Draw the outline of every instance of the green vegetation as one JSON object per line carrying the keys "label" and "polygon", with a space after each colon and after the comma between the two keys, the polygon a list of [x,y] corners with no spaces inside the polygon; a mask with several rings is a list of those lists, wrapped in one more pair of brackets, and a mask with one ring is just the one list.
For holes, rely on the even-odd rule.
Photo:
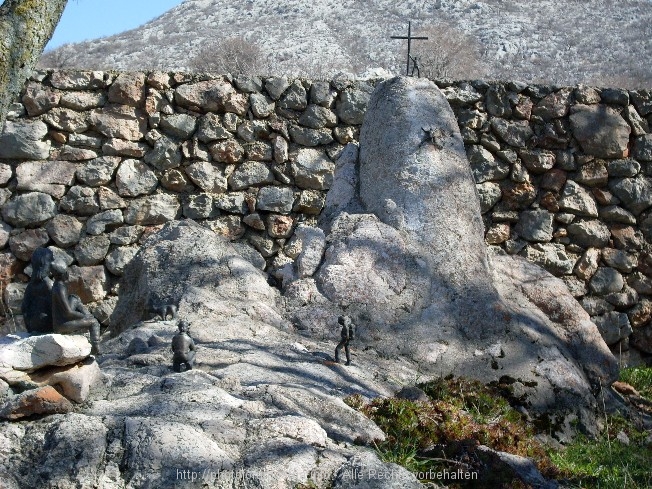
{"label": "green vegetation", "polygon": [[[344,401],[373,420],[388,435],[385,441],[376,443],[376,448],[383,461],[400,464],[416,474],[422,473],[448,471],[478,472],[481,483],[458,481],[435,481],[453,488],[478,487],[506,488],[525,487],[498,463],[476,448],[482,444],[493,449],[531,458],[545,477],[564,481],[566,487],[607,489],[614,488],[652,488],[652,442],[650,433],[639,429],[621,417],[607,416],[605,431],[596,440],[581,436],[560,451],[545,448],[536,440],[533,426],[525,421],[522,415],[512,408],[506,398],[513,398],[507,384],[485,386],[477,382],[450,376],[417,386],[427,394],[429,402],[416,402],[397,398],[377,399],[365,404],[360,396],[351,396]],[[621,380],[632,385],[644,396],[650,397],[652,390],[652,368],[623,369]]]}

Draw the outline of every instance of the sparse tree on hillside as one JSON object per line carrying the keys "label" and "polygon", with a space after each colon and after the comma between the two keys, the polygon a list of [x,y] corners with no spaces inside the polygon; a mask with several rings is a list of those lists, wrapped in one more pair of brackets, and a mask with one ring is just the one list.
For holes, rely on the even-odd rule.
{"label": "sparse tree on hillside", "polygon": [[74,67],[74,55],[73,48],[68,44],[66,44],[54,50],[49,50],[43,53],[38,62],[37,67],[43,69],[66,69]]}
{"label": "sparse tree on hillside", "polygon": [[430,37],[427,41],[414,42],[413,52],[418,61],[422,77],[433,79],[464,79],[479,78],[485,74],[485,69],[481,60],[480,46],[475,39],[461,31],[449,26],[439,24],[419,31],[419,35]]}
{"label": "sparse tree on hillside", "polygon": [[197,71],[219,73],[223,74],[228,73],[235,75],[241,74],[250,75],[259,75],[266,71],[267,67],[265,55],[259,46],[241,37],[233,37],[213,42],[204,46],[194,58],[190,61],[190,67]]}
{"label": "sparse tree on hillside", "polygon": [[34,68],[45,46],[50,39],[67,3],[67,0],[5,0],[0,7],[0,130],[4,125],[8,107],[20,91],[26,79]]}

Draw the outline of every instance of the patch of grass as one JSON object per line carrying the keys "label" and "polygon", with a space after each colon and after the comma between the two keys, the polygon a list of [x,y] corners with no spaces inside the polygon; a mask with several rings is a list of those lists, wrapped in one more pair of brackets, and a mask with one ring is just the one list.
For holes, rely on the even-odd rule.
{"label": "patch of grass", "polygon": [[632,367],[630,368],[621,369],[620,374],[620,379],[625,382],[631,385],[645,398],[652,400],[652,367]]}

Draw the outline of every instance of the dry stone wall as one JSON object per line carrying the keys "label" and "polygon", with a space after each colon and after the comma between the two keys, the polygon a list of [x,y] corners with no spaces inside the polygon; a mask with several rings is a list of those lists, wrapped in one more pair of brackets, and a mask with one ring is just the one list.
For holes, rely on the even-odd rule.
{"label": "dry stone wall", "polygon": [[[27,261],[37,246],[48,246],[71,266],[70,286],[104,322],[115,304],[119,277],[145,237],[166,221],[188,217],[230,238],[253,263],[281,279],[283,267],[299,256],[302,242],[322,210],[338,157],[348,143],[356,142],[374,81],[315,81],[283,78],[227,77],[173,73],[43,72],[33,75],[11,113],[0,142],[0,274],[6,313],[16,312],[30,271]],[[531,86],[522,83],[440,82],[441,87],[457,115],[480,198],[488,244],[509,254],[519,254],[561,277],[596,322],[608,344],[620,352],[635,346],[638,351],[652,355],[652,133],[652,91]]]}

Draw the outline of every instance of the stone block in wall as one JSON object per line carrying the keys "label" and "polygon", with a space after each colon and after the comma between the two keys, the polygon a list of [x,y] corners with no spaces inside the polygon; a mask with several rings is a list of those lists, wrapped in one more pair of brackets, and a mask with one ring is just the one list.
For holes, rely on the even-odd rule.
{"label": "stone block in wall", "polygon": [[503,161],[495,159],[491,152],[479,145],[467,145],[467,155],[476,184],[494,180],[501,180],[508,176],[510,171],[510,166]]}
{"label": "stone block in wall", "polygon": [[280,245],[276,241],[260,231],[247,230],[245,237],[250,245],[251,244],[264,258],[269,258],[275,255],[280,250]]}
{"label": "stone block in wall", "polygon": [[199,120],[197,132],[197,136],[198,140],[204,143],[232,138],[233,136],[222,124],[222,120],[218,114],[213,113],[209,113],[202,116]]}
{"label": "stone block in wall", "polygon": [[294,221],[293,217],[273,214],[269,214],[266,219],[266,228],[269,236],[273,238],[288,238],[292,235]]}
{"label": "stone block in wall", "polygon": [[600,103],[601,101],[600,93],[594,88],[580,85],[581,86],[576,87],[573,93],[577,103],[588,105]]}
{"label": "stone block in wall", "polygon": [[518,148],[525,148],[528,141],[533,137],[534,133],[528,121],[508,121],[504,119],[495,118],[491,120],[491,127],[494,132],[502,141],[511,146]]}
{"label": "stone block in wall", "polygon": [[137,226],[123,226],[116,229],[109,234],[109,239],[111,243],[120,246],[126,246],[131,245],[138,242],[140,238],[144,232],[145,228],[142,226],[135,225]]}
{"label": "stone block in wall", "polygon": [[637,216],[647,209],[652,206],[652,185],[647,177],[640,176],[633,178],[616,179],[609,182],[609,188],[622,202],[623,206]]}
{"label": "stone block in wall", "polygon": [[259,213],[254,213],[248,214],[242,218],[242,222],[253,229],[262,231],[266,230],[266,226],[265,222]]}
{"label": "stone block in wall", "polygon": [[239,90],[245,93],[253,93],[262,91],[262,82],[261,78],[255,76],[241,75],[237,75],[233,81],[238,89]]}
{"label": "stone block in wall", "polygon": [[203,219],[216,217],[219,211],[213,208],[213,200],[211,196],[207,194],[200,194],[196,195],[189,195],[185,197],[183,205],[183,214],[186,218],[193,219]]}
{"label": "stone block in wall", "polygon": [[107,210],[94,215],[95,216],[90,217],[86,223],[86,232],[91,235],[95,236],[110,231],[123,224],[124,221],[122,211],[118,209],[111,210]]}
{"label": "stone block in wall", "polygon": [[67,134],[67,141],[70,146],[95,149],[96,150],[102,147],[103,138],[96,136],[84,134],[73,134]]}
{"label": "stone block in wall", "polygon": [[485,101],[486,109],[489,114],[493,116],[507,118],[512,117],[512,105],[511,101],[516,102],[517,98],[516,94],[510,93],[503,84],[497,84],[490,87],[487,91]]}
{"label": "stone block in wall", "polygon": [[63,145],[51,151],[50,158],[54,160],[77,161],[75,162],[89,160],[98,157],[98,153],[94,150],[86,148],[80,148],[67,145]]}
{"label": "stone block in wall", "polygon": [[329,144],[333,141],[332,131],[326,128],[322,129],[312,129],[294,125],[290,127],[289,131],[292,141],[301,146],[311,147]]}
{"label": "stone block in wall", "polygon": [[242,94],[238,94],[230,83],[221,77],[217,79],[185,84],[177,86],[174,92],[174,100],[179,106],[196,111],[209,112],[232,112],[239,115],[245,115],[248,107],[248,97]]}
{"label": "stone block in wall", "polygon": [[285,91],[290,85],[290,81],[285,77],[271,77],[266,79],[264,85],[267,92],[273,100],[278,100]]}
{"label": "stone block in wall", "polygon": [[620,224],[610,224],[609,227],[614,244],[617,249],[632,250],[638,250],[642,248],[644,243],[644,240],[641,232],[633,227]]}
{"label": "stone block in wall", "polygon": [[195,188],[190,181],[185,173],[180,169],[171,169],[165,171],[162,175],[160,181],[161,185],[166,189],[176,192],[191,192]]}
{"label": "stone block in wall", "polygon": [[312,215],[319,215],[323,209],[325,204],[325,194],[316,190],[305,190],[300,193],[299,197],[294,205],[293,210],[294,212]]}
{"label": "stone block in wall", "polygon": [[10,236],[8,243],[12,253],[19,259],[23,261],[30,261],[33,252],[36,248],[44,246],[49,240],[49,236],[46,230],[41,228],[35,229],[27,229]]}
{"label": "stone block in wall", "polygon": [[608,227],[598,220],[584,220],[586,221],[574,222],[567,227],[568,234],[573,243],[585,248],[592,247],[596,247],[601,248],[607,246],[611,235]]}
{"label": "stone block in wall", "polygon": [[568,114],[572,100],[573,88],[563,88],[546,96],[540,101],[536,105],[531,113],[546,120],[564,117]]}
{"label": "stone block in wall", "polygon": [[578,184],[570,180],[565,183],[559,203],[561,209],[580,216],[593,217],[598,217],[598,212],[596,203],[594,198],[588,191]]}
{"label": "stone block in wall", "polygon": [[609,267],[599,267],[593,275],[589,283],[589,287],[594,294],[601,295],[606,295],[612,293],[616,293],[621,291],[625,283],[623,277],[616,269]]}
{"label": "stone block in wall", "polygon": [[652,134],[646,134],[636,138],[634,144],[632,156],[636,159],[642,161],[652,161]]}
{"label": "stone block in wall", "polygon": [[147,163],[162,171],[180,166],[182,160],[182,156],[179,143],[165,136],[162,136],[154,142],[154,148],[146,153],[144,160]]}
{"label": "stone block in wall", "polygon": [[573,179],[577,182],[590,187],[601,186],[607,184],[609,176],[605,164],[604,160],[596,160],[581,166]]}
{"label": "stone block in wall", "polygon": [[486,233],[485,238],[486,243],[490,245],[497,245],[505,242],[509,239],[510,235],[511,227],[509,223],[493,223],[489,228]]}
{"label": "stone block in wall", "polygon": [[91,187],[109,184],[113,180],[115,172],[121,160],[119,157],[111,156],[103,156],[84,163],[84,164],[75,166],[76,170],[75,175],[79,182]]}
{"label": "stone block in wall", "polygon": [[56,204],[50,195],[39,192],[32,192],[16,196],[2,206],[2,216],[5,221],[15,227],[37,227],[44,223],[56,215]]}
{"label": "stone block in wall", "polygon": [[632,128],[632,134],[635,136],[640,136],[644,135],[649,132],[649,126],[647,121],[640,116],[634,107],[629,105],[624,112],[626,118]]}
{"label": "stone block in wall", "polygon": [[67,71],[55,70],[50,76],[50,83],[53,87],[64,90],[90,90],[106,88],[110,83],[113,77],[109,74],[101,71]]}
{"label": "stone block in wall", "polygon": [[632,102],[640,115],[645,116],[652,113],[652,90],[648,89],[641,89],[639,90],[631,91],[630,94]]}
{"label": "stone block in wall", "polygon": [[284,110],[300,111],[306,109],[307,105],[308,105],[307,92],[300,80],[294,80],[287,89],[286,88],[278,101],[277,107]]}
{"label": "stone block in wall", "polygon": [[180,215],[181,205],[177,196],[168,194],[158,194],[139,198],[130,201],[124,215],[126,224],[146,225],[152,225],[163,224],[168,221],[177,219]]}
{"label": "stone block in wall", "polygon": [[579,300],[580,298],[585,296],[588,291],[586,283],[584,281],[572,276],[565,276],[560,277],[567,287],[572,296]]}
{"label": "stone block in wall", "polygon": [[636,348],[645,353],[652,354],[652,328],[649,324],[648,326],[640,328],[635,329],[632,335],[632,340],[631,344]]}
{"label": "stone block in wall", "polygon": [[52,109],[43,116],[43,121],[52,127],[56,129],[72,133],[82,133],[88,130],[90,126],[88,113],[84,112],[78,112],[71,109],[60,107]]}
{"label": "stone block in wall", "polygon": [[630,158],[624,159],[608,160],[606,163],[606,167],[609,177],[634,177],[641,171],[641,165],[635,160]]}
{"label": "stone block in wall", "polygon": [[241,256],[251,263],[255,267],[260,270],[265,270],[267,263],[265,259],[254,247],[247,243],[243,241],[232,242],[232,245]]}
{"label": "stone block in wall", "polygon": [[0,220],[0,249],[4,248],[6,246],[10,236],[10,234],[13,228],[9,225],[3,221]]}
{"label": "stone block in wall", "polygon": [[606,265],[624,273],[630,273],[638,265],[638,258],[636,254],[625,252],[627,251],[610,248],[604,248],[602,251],[602,259]]}
{"label": "stone block in wall", "polygon": [[145,100],[145,77],[144,73],[120,73],[111,85],[108,91],[108,96],[109,102],[137,107],[142,106]]}
{"label": "stone block in wall", "polygon": [[228,183],[230,188],[234,190],[241,190],[253,186],[257,186],[272,183],[274,180],[274,175],[267,164],[255,161],[246,161],[239,165],[233,173],[229,176]]}
{"label": "stone block in wall", "polygon": [[83,303],[96,302],[105,298],[108,290],[108,282],[104,266],[102,265],[83,267],[74,265],[69,268],[69,277],[67,283],[69,293],[78,295]]}
{"label": "stone block in wall", "polygon": [[129,106],[123,105],[107,105],[106,107],[92,110],[90,114],[90,122],[94,129],[106,137],[123,139],[131,141],[137,141],[143,138],[147,129],[147,119],[144,112]]}
{"label": "stone block in wall", "polygon": [[463,107],[472,105],[479,101],[483,100],[484,97],[482,93],[478,92],[471,84],[465,82],[457,86],[453,85],[442,89],[442,92],[451,106],[456,107]]}
{"label": "stone block in wall", "polygon": [[335,169],[335,165],[323,152],[313,149],[305,148],[299,150],[291,156],[291,170],[295,183],[299,188],[308,189],[324,190],[330,188],[333,182],[333,176]]}
{"label": "stone block in wall", "polygon": [[15,189],[40,192],[48,194],[59,200],[66,193],[66,186],[73,185],[77,164],[61,161],[29,161],[19,164],[16,168],[17,185]]}
{"label": "stone block in wall", "polygon": [[59,246],[63,248],[67,248],[76,244],[80,240],[83,224],[74,216],[63,214],[59,214],[46,223],[46,229],[51,239]]}
{"label": "stone block in wall", "polygon": [[626,313],[610,312],[603,315],[591,318],[596,325],[604,340],[607,345],[612,345],[623,339],[628,337],[633,332]]}
{"label": "stone block in wall", "polygon": [[337,115],[345,124],[358,125],[362,124],[366,110],[370,97],[370,93],[362,90],[349,88],[345,90],[341,93],[337,101],[336,106]]}
{"label": "stone block in wall", "polygon": [[580,145],[585,153],[602,158],[622,158],[627,156],[629,139],[631,127],[614,108],[603,105],[583,105],[579,104],[572,107],[570,119],[573,135]]}
{"label": "stone block in wall", "polygon": [[0,163],[0,185],[5,185],[12,178],[13,174],[12,167],[9,165],[4,163]]}
{"label": "stone block in wall", "polygon": [[144,156],[150,148],[146,143],[136,142],[115,138],[110,138],[102,146],[102,150],[104,157],[115,156],[125,156],[129,157],[140,158]]}
{"label": "stone block in wall", "polygon": [[548,242],[552,240],[553,224],[553,214],[545,210],[539,209],[527,210],[520,212],[519,221],[515,228],[516,233],[523,238],[532,242]]}
{"label": "stone block in wall", "polygon": [[74,251],[75,258],[78,264],[83,267],[88,266],[97,265],[103,262],[105,257],[108,252],[110,244],[108,236],[104,235],[100,235],[96,236],[86,236],[80,239],[75,248]]}
{"label": "stone block in wall", "polygon": [[184,168],[186,174],[195,185],[205,192],[212,193],[224,193],[227,189],[227,181],[223,169],[207,161],[198,161]]}
{"label": "stone block in wall", "polygon": [[648,299],[641,299],[639,303],[628,312],[628,316],[631,324],[633,328],[637,328],[645,326],[650,323],[650,321],[652,318],[652,302]]}
{"label": "stone block in wall", "polygon": [[41,141],[46,135],[48,130],[47,125],[40,121],[24,121],[16,122],[7,120],[4,129],[0,135],[0,159],[16,159],[39,160],[47,159],[49,155],[51,145],[50,141]]}
{"label": "stone block in wall", "polygon": [[46,87],[38,83],[29,82],[25,90],[25,92],[21,100],[26,109],[29,116],[32,117],[40,115],[46,112],[53,107],[57,107],[61,98],[61,93],[48,87]]}
{"label": "stone block in wall", "polygon": [[158,185],[158,179],[155,173],[150,169],[148,165],[138,160],[129,159],[123,161],[118,168],[115,179],[118,192],[119,195],[125,197],[136,197],[150,194],[155,190]]}
{"label": "stone block in wall", "polygon": [[243,145],[245,152],[245,156],[248,160],[259,161],[272,161],[273,157],[273,149],[271,144],[267,142],[261,141],[255,141]]}
{"label": "stone block in wall", "polygon": [[235,140],[231,139],[231,140],[217,142],[209,144],[209,150],[213,159],[218,162],[233,164],[241,162],[243,160],[245,152],[243,147]]}
{"label": "stone block in wall", "polygon": [[637,292],[632,288],[627,285],[626,284],[621,292],[608,294],[605,298],[608,302],[614,306],[617,310],[621,311],[626,310],[631,308],[637,304],[639,300],[639,296]]}
{"label": "stone block in wall", "polygon": [[308,106],[306,110],[301,115],[298,120],[298,124],[314,129],[321,129],[325,127],[334,128],[337,124],[337,116],[333,111],[328,108],[313,104]]}
{"label": "stone block in wall", "polygon": [[586,250],[582,256],[577,262],[574,268],[573,273],[578,277],[584,281],[588,281],[597,270],[601,254],[598,248],[591,247]]}
{"label": "stone block in wall", "polygon": [[485,182],[480,184],[476,184],[476,188],[479,196],[480,202],[481,213],[484,214],[500,201],[502,194],[499,184],[494,182]]}
{"label": "stone block in wall", "polygon": [[180,139],[189,139],[195,132],[197,125],[197,119],[194,117],[187,114],[176,113],[178,114],[165,115],[161,118],[160,127],[163,132],[169,136]]}
{"label": "stone block in wall", "polygon": [[122,276],[127,265],[139,251],[139,248],[135,246],[121,246],[108,253],[104,262],[104,263],[108,271],[114,275],[118,276]]}
{"label": "stone block in wall", "polygon": [[242,223],[242,219],[240,216],[230,215],[226,215],[214,219],[201,221],[201,225],[210,229],[217,234],[226,238],[226,239],[233,240],[241,238],[245,232],[245,229]]}
{"label": "stone block in wall", "polygon": [[256,207],[259,210],[275,212],[283,214],[287,214],[291,212],[294,202],[294,193],[291,188],[285,187],[278,187],[268,186],[260,189],[258,193]]}
{"label": "stone block in wall", "polygon": [[247,204],[245,200],[245,192],[230,192],[224,194],[213,196],[213,203],[215,208],[231,213],[238,214],[245,214],[247,211]]}
{"label": "stone block in wall", "polygon": [[337,96],[337,92],[331,88],[330,83],[326,81],[314,81],[311,86],[309,94],[309,101],[314,104],[329,108],[334,102]]}
{"label": "stone block in wall", "polygon": [[497,205],[503,208],[500,210],[510,211],[519,210],[527,208],[536,199],[537,189],[530,183],[517,183],[509,181],[502,181],[500,185],[502,193],[502,202]]}
{"label": "stone block in wall", "polygon": [[107,102],[108,98],[105,92],[72,91],[66,91],[62,93],[60,101],[61,106],[77,111],[84,111],[104,106]]}
{"label": "stone block in wall", "polygon": [[553,243],[537,243],[526,246],[527,247],[519,254],[528,260],[541,266],[554,275],[558,276],[571,274],[578,258],[577,256],[567,251],[564,245]]}
{"label": "stone block in wall", "polygon": [[274,100],[265,95],[261,93],[251,93],[249,97],[249,102],[252,112],[255,117],[262,118],[266,118],[270,116],[275,110],[276,106]]}

